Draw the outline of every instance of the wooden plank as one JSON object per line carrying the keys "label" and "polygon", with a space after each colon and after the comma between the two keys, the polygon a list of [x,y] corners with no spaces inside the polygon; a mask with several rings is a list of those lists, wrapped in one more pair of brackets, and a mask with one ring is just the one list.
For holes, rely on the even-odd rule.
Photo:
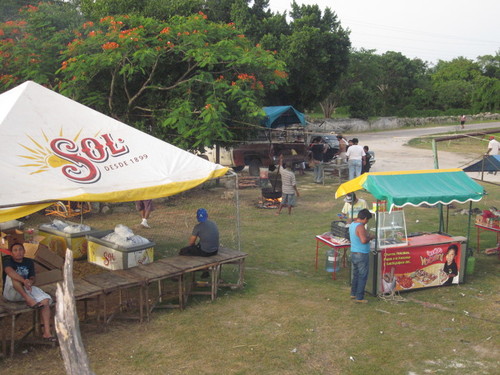
{"label": "wooden plank", "polygon": [[210,257],[186,256],[173,256],[175,257],[165,258],[159,261],[160,262],[173,266],[185,272],[192,272],[197,270],[209,268],[217,265],[217,260],[212,258],[216,256]]}
{"label": "wooden plank", "polygon": [[20,302],[12,302],[4,300],[0,300],[0,307],[4,310],[10,315],[15,315],[34,311],[34,310],[27,306],[25,302],[24,301]]}
{"label": "wooden plank", "polygon": [[133,282],[115,274],[108,272],[104,272],[106,273],[94,274],[85,276],[84,280],[96,286],[101,287],[104,293],[109,293],[115,290],[136,286],[140,284],[139,282]]}
{"label": "wooden plank", "polygon": [[179,276],[184,272],[180,269],[168,263],[163,262],[163,259],[149,264],[136,267],[136,268],[140,269],[136,272],[142,271],[149,272],[152,276],[147,280],[150,282],[167,278],[170,278]]}
{"label": "wooden plank", "polygon": [[[82,279],[74,279],[73,283],[74,285],[74,292],[75,300],[81,300],[94,297],[104,292],[100,286],[92,284]],[[47,284],[43,286],[43,290],[50,295],[55,299],[56,292],[58,283],[50,283],[52,284]]]}

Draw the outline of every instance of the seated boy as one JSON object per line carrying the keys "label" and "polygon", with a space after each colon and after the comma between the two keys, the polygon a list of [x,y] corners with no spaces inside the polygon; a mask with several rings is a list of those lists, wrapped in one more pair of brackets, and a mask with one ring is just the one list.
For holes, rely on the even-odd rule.
{"label": "seated boy", "polygon": [[49,341],[54,342],[58,340],[52,335],[50,327],[51,316],[50,305],[52,300],[50,296],[39,288],[33,285],[35,280],[34,264],[33,260],[25,257],[25,250],[23,245],[19,243],[15,243],[11,247],[12,256],[5,259],[4,264],[4,278],[5,276],[3,296],[6,300],[14,302],[25,301],[28,306],[34,309],[40,309],[43,326],[43,339]]}

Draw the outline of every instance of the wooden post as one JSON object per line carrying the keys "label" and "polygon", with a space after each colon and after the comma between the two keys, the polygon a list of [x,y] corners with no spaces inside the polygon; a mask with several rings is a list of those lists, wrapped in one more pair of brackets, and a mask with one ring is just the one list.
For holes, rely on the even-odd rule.
{"label": "wooden post", "polygon": [[75,299],[74,298],[74,287],[72,274],[73,268],[73,256],[71,250],[66,250],[65,262],[63,271],[64,279],[62,283],[58,283],[56,294],[56,305],[55,326],[66,371],[70,375],[95,375],[90,369],[89,361],[81,337]]}

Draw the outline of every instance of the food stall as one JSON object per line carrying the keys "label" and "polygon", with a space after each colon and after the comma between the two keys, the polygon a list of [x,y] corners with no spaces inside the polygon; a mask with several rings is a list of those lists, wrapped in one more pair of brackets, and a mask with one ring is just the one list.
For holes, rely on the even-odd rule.
{"label": "food stall", "polygon": [[[481,200],[484,194],[484,189],[469,177],[460,169],[433,170],[366,173],[339,186],[335,196],[337,198],[358,190],[365,190],[372,194],[376,200],[375,209],[375,238],[371,244],[370,270],[366,290],[373,295],[460,283],[464,281],[465,270],[467,259],[467,243],[470,236],[470,215],[467,232],[455,236],[444,233],[444,217],[442,208],[454,202],[462,204],[468,202],[470,212],[472,203]],[[439,228],[437,232],[411,236],[407,234],[403,206],[439,206]],[[452,267],[457,270],[455,278],[448,277],[447,270]]]}

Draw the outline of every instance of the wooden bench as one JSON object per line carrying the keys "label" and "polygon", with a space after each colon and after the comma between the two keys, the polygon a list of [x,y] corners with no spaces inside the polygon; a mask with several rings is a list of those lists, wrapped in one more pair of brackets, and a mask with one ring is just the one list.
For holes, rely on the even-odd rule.
{"label": "wooden bench", "polygon": [[[139,320],[143,322],[144,312],[148,321],[152,310],[156,308],[175,308],[184,309],[189,296],[197,294],[210,295],[211,299],[215,301],[219,287],[242,288],[244,281],[244,265],[247,253],[236,251],[226,248],[220,248],[217,254],[211,257],[179,256],[168,257],[146,265],[142,265],[124,270],[108,271],[98,274],[87,275],[82,279],[73,279],[75,301],[81,301],[85,303],[84,313],[87,320],[87,301],[97,299],[96,307],[97,323],[100,328],[100,316],[101,304],[103,311],[103,321],[105,329],[115,315],[116,311],[108,315],[107,296],[114,292],[119,292],[119,307],[121,312],[123,305],[122,292],[134,288],[138,289]],[[34,311],[23,303],[0,301],[0,322],[9,318],[11,322],[10,333],[10,356],[14,356],[15,346],[16,320],[22,313],[33,313],[33,325],[23,338],[37,329],[38,311]],[[165,294],[163,289],[165,280],[170,280],[177,284],[175,296],[178,300],[177,304],[162,305]],[[221,279],[222,268],[227,265],[237,265],[237,278],[235,282],[228,282]],[[55,299],[57,283],[42,285],[41,288]],[[195,273],[199,271],[208,271],[210,275],[210,281],[196,281]],[[7,338],[4,331],[2,339],[2,355],[7,356]],[[157,284],[157,295],[152,299],[148,290],[152,284]]]}

